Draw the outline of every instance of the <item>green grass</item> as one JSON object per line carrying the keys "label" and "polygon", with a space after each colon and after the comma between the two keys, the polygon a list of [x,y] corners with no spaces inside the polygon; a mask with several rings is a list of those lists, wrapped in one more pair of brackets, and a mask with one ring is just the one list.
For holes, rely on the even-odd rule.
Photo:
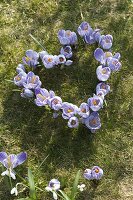
{"label": "green grass", "polygon": [[[133,33],[133,5],[130,0],[72,0],[25,0],[21,1],[13,0],[2,0],[0,6],[1,10],[0,15],[0,41],[1,45],[0,78],[1,82],[0,93],[0,113],[1,117],[0,134],[0,151],[5,151],[9,153],[18,153],[21,151],[27,151],[28,155],[28,161],[16,170],[23,176],[27,176],[27,167],[30,167],[35,177],[35,181],[40,188],[44,189],[50,179],[55,177],[61,180],[62,187],[68,192],[77,171],[97,165],[104,169],[104,177],[97,186],[81,178],[80,183],[86,182],[87,190],[76,199],[81,200],[131,200],[133,197],[133,141],[133,63],[133,41],[132,37]],[[60,29],[68,29],[76,31],[78,26],[83,20],[88,21],[92,27],[98,27],[106,34],[110,33],[114,36],[113,51],[115,52],[119,51],[122,55],[122,67],[121,71],[112,75],[108,82],[111,86],[112,91],[107,97],[107,103],[109,104],[100,111],[100,115],[102,123],[102,127],[96,134],[92,134],[84,127],[81,124],[78,129],[71,130],[67,126],[67,122],[60,117],[56,119],[52,119],[52,112],[38,107],[31,102],[21,98],[19,93],[11,91],[17,87],[5,80],[12,79],[16,74],[15,70],[18,63],[21,63],[21,59],[27,49],[42,50],[29,36],[29,33],[33,34],[47,49],[50,54],[58,54],[60,47],[57,37],[57,31]],[[98,65],[93,56],[93,52],[96,46],[85,46],[79,37],[79,42],[78,47],[74,54],[74,62],[73,66],[63,69],[52,69],[48,70],[44,69],[36,72],[40,75],[44,87],[55,90],[56,94],[62,97],[63,101],[69,101],[79,106],[81,102],[85,101],[95,92],[95,88],[98,82],[95,73],[96,68]],[[11,200],[16,198],[10,196],[8,185],[4,183],[4,179],[0,178],[0,200]],[[49,194],[37,191],[38,196],[38,200],[49,200],[53,198]],[[47,155],[49,156],[38,171],[38,167]],[[18,197],[23,197],[27,195],[27,190]]]}

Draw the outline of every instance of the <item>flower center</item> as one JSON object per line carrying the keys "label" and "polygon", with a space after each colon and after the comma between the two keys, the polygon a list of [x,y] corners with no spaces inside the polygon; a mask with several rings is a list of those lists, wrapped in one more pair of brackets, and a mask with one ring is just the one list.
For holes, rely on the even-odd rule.
{"label": "flower center", "polygon": [[83,108],[80,110],[84,113],[86,113],[86,109],[84,108]]}
{"label": "flower center", "polygon": [[72,125],[75,125],[76,123],[75,119],[74,121],[73,119],[71,122]]}
{"label": "flower center", "polygon": [[63,62],[65,60],[63,59],[65,58],[61,57],[59,58],[60,62]]}
{"label": "flower center", "polygon": [[36,80],[36,76],[33,76],[31,80],[31,83],[34,84]]}
{"label": "flower center", "polygon": [[71,35],[71,31],[66,31],[66,35],[69,36]]}
{"label": "flower center", "polygon": [[102,71],[103,74],[106,74],[107,72],[108,71],[104,68]]}
{"label": "flower center", "polygon": [[98,105],[99,101],[95,99],[93,99],[92,103],[94,104],[92,105],[96,105],[94,106]]}
{"label": "flower center", "polygon": [[110,52],[106,52],[105,55],[107,57],[111,57],[112,56]]}
{"label": "flower center", "polygon": [[99,173],[99,169],[97,167],[95,170],[96,173]]}
{"label": "flower center", "polygon": [[52,62],[53,59],[52,58],[48,58],[48,62]]}
{"label": "flower center", "polygon": [[69,113],[74,111],[72,109],[68,109],[67,112]]}
{"label": "flower center", "polygon": [[31,61],[33,59],[30,57],[25,57],[26,62]]}
{"label": "flower center", "polygon": [[59,100],[55,99],[54,98],[53,102],[55,105],[59,103]]}
{"label": "flower center", "polygon": [[44,101],[46,98],[46,97],[41,94],[38,94],[37,97],[41,99],[40,100]]}
{"label": "flower center", "polygon": [[16,76],[15,79],[16,81],[20,81],[21,79],[21,77],[20,76]]}
{"label": "flower center", "polygon": [[97,120],[95,119],[93,119],[89,122],[93,125],[96,125],[97,124]]}

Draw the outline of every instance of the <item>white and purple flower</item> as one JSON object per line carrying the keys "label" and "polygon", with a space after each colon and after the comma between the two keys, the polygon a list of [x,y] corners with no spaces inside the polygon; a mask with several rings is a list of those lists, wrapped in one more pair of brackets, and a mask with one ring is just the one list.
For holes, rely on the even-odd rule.
{"label": "white and purple flower", "polygon": [[23,86],[26,88],[31,89],[40,88],[41,84],[42,84],[40,80],[39,76],[35,75],[34,73],[30,71],[27,75],[26,80],[27,81],[23,82]]}
{"label": "white and purple flower", "polygon": [[24,72],[26,72],[25,68],[23,64],[18,64],[18,67],[16,69],[17,73]]}
{"label": "white and purple flower", "polygon": [[70,30],[59,30],[58,33],[58,38],[61,44],[64,45],[75,45],[77,42],[77,36],[75,32],[71,32]]}
{"label": "white and purple flower", "polygon": [[79,124],[79,122],[78,118],[74,116],[75,117],[70,117],[68,123],[68,127],[71,128],[77,128]]}
{"label": "white and purple flower", "polygon": [[104,49],[110,49],[112,46],[113,39],[112,35],[108,35],[110,34],[106,35],[101,35],[99,39],[99,45]]}
{"label": "white and purple flower", "polygon": [[99,116],[98,112],[92,112],[89,116],[89,117],[84,119],[84,122],[88,129],[89,128],[90,129],[92,133],[99,129],[100,129],[101,125]]}
{"label": "white and purple flower", "polygon": [[21,71],[18,75],[14,77],[14,84],[20,87],[24,86],[23,85],[23,83],[25,83],[27,76],[27,74],[23,71]]}
{"label": "white and purple flower", "polygon": [[73,116],[77,114],[79,110],[77,106],[71,103],[65,102],[62,104],[62,109],[63,111],[62,116],[64,119],[68,119],[72,117],[75,117]]}
{"label": "white and purple flower", "polygon": [[95,166],[91,169],[86,169],[84,172],[84,178],[86,178],[88,180],[97,180],[101,179],[103,175],[103,171],[100,167],[96,166]]}
{"label": "white and purple flower", "polygon": [[60,53],[66,57],[67,58],[71,58],[73,54],[72,55],[72,50],[71,46],[63,46],[60,51]]}
{"label": "white and purple flower", "polygon": [[109,58],[107,61],[108,66],[112,71],[116,71],[120,70],[121,66],[121,62],[116,58],[112,57],[113,58]]}
{"label": "white and purple flower", "polygon": [[21,93],[21,97],[26,98],[30,98],[34,97],[34,92],[31,90],[27,88],[23,88]]}
{"label": "white and purple flower", "polygon": [[79,108],[79,112],[78,113],[81,117],[86,118],[90,115],[89,105],[86,103],[82,103]]}
{"label": "white and purple flower", "polygon": [[89,106],[93,111],[97,111],[103,107],[103,101],[99,96],[95,95],[94,96],[88,99],[87,102]]}
{"label": "white and purple flower", "polygon": [[48,90],[47,90],[44,88],[38,88],[40,89],[36,89],[35,92],[36,97],[35,102],[36,105],[39,106],[44,106],[48,104],[48,99],[50,98],[50,94],[49,94]]}
{"label": "white and purple flower", "polygon": [[4,176],[6,175],[12,177],[14,179],[16,179],[15,173],[13,169],[17,167],[17,166],[22,164],[27,158],[27,154],[26,152],[22,152],[22,153],[16,155],[14,154],[7,155],[7,153],[5,152],[0,152],[0,161],[4,166],[4,168],[5,166],[7,170],[1,173],[3,174],[0,175]]}
{"label": "white and purple flower", "polygon": [[54,67],[56,64],[56,60],[57,56],[49,55],[45,55],[42,57],[42,61],[45,67],[45,68],[49,69]]}
{"label": "white and purple flower", "polygon": [[27,50],[26,52],[26,56],[22,58],[24,64],[28,65],[28,66],[36,68],[34,67],[38,66],[36,65],[40,63],[38,62],[39,54],[35,51],[31,50]]}
{"label": "white and purple flower", "polygon": [[58,197],[55,191],[58,191],[60,188],[60,181],[59,183],[58,179],[52,179],[49,183],[47,187],[45,187],[46,191],[54,193],[53,194],[53,198],[56,200],[58,199]]}
{"label": "white and purple flower", "polygon": [[51,108],[57,111],[61,109],[62,107],[62,100],[59,96],[55,96],[53,97],[49,99],[48,98],[48,103]]}
{"label": "white and purple flower", "polygon": [[105,67],[101,65],[97,67],[96,72],[97,78],[101,81],[107,81],[109,78],[111,74],[111,71],[109,67]]}
{"label": "white and purple flower", "polygon": [[110,92],[110,85],[107,84],[103,82],[100,82],[96,87],[96,95],[100,89],[100,92],[102,90],[104,94],[104,96]]}
{"label": "white and purple flower", "polygon": [[79,26],[77,32],[78,30],[78,34],[82,37],[86,36],[84,35],[90,35],[88,34],[92,33],[92,29],[89,24],[90,23],[84,22],[82,22]]}

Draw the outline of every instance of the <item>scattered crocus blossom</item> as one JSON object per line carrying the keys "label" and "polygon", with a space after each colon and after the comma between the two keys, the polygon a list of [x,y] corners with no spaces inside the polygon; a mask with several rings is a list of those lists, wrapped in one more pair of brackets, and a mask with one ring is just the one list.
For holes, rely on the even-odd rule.
{"label": "scattered crocus blossom", "polygon": [[65,63],[66,66],[68,66],[72,65],[73,61],[71,60],[67,60]]}
{"label": "scattered crocus blossom", "polygon": [[109,67],[104,67],[102,65],[98,66],[98,68],[96,69],[96,73],[97,77],[100,81],[107,81],[109,78],[111,74],[111,71]]}
{"label": "scattered crocus blossom", "polygon": [[45,68],[49,69],[54,67],[56,63],[55,57],[56,59],[56,57],[52,55],[45,55],[42,57],[42,61],[45,67]]}
{"label": "scattered crocus blossom", "polygon": [[81,192],[84,191],[85,187],[86,187],[85,184],[82,184],[77,186],[78,188]]}
{"label": "scattered crocus blossom", "polygon": [[106,35],[101,35],[99,39],[99,43],[102,48],[105,49],[110,49],[112,46],[113,39],[112,35],[108,35],[110,34]]}
{"label": "scattered crocus blossom", "polygon": [[113,57],[113,58],[108,59],[107,62],[107,63],[109,67],[112,71],[116,71],[120,70],[121,66],[121,61],[120,63],[118,59]]}
{"label": "scattered crocus blossom", "polygon": [[100,99],[101,97],[103,101],[104,99],[104,95],[105,97],[103,90],[97,90],[96,93],[96,95],[100,97]]}
{"label": "scattered crocus blossom", "polygon": [[96,95],[100,89],[100,92],[102,90],[104,94],[105,95],[109,93],[110,91],[110,85],[107,84],[103,82],[100,82],[96,87]]}
{"label": "scattered crocus blossom", "polygon": [[70,128],[77,128],[79,124],[79,121],[77,117],[71,117],[70,119],[69,117],[68,126]]}
{"label": "scattered crocus blossom", "polygon": [[46,188],[45,186],[46,191],[48,191],[49,193],[49,191],[53,193],[53,198],[56,200],[58,199],[57,195],[55,191],[58,191],[60,188],[60,182],[56,179],[52,179],[49,183],[49,184]]}
{"label": "scattered crocus blossom", "polygon": [[78,113],[81,117],[86,118],[88,117],[90,113],[89,106],[87,103],[82,103],[79,108],[79,112]]}
{"label": "scattered crocus blossom", "polygon": [[66,59],[64,55],[61,54],[57,56],[56,59],[56,63],[59,64],[64,64],[66,61]]}
{"label": "scattered crocus blossom", "polygon": [[15,194],[16,197],[18,194],[17,188],[15,187],[13,188],[12,189],[10,193],[13,194]]}
{"label": "scattered crocus blossom", "polygon": [[88,99],[87,101],[89,106],[93,111],[97,111],[103,107],[103,101],[99,96],[95,95],[94,96]]}
{"label": "scattered crocus blossom", "polygon": [[87,169],[85,170],[83,176],[84,174],[84,178],[86,178],[88,180],[92,180],[92,173],[91,169]]}
{"label": "scattered crocus blossom", "polygon": [[62,100],[59,96],[55,96],[52,98],[48,99],[48,103],[51,108],[58,111],[59,110],[62,108]]}
{"label": "scattered crocus blossom", "polygon": [[25,88],[23,88],[21,93],[21,97],[26,98],[30,98],[34,97],[34,94],[32,90]]}
{"label": "scattered crocus blossom", "polygon": [[23,84],[24,87],[30,89],[40,88],[41,84],[42,84],[40,80],[39,76],[35,75],[34,73],[30,71],[27,75],[26,80]]}
{"label": "scattered crocus blossom", "polygon": [[84,122],[88,129],[89,128],[90,129],[92,133],[99,129],[100,129],[101,125],[99,116],[98,112],[92,112],[89,116],[89,117],[84,119]]}
{"label": "scattered crocus blossom", "polygon": [[72,50],[71,46],[63,46],[60,51],[61,55],[62,54],[67,58],[71,58],[72,56]]}
{"label": "scattered crocus blossom", "polygon": [[22,58],[24,64],[29,65],[27,66],[34,67],[35,68],[39,62],[38,63],[39,54],[35,51],[31,50],[27,50],[26,52],[26,56]]}
{"label": "scattered crocus blossom", "polygon": [[75,45],[77,42],[77,36],[75,32],[72,32],[69,30],[64,31],[66,30],[59,30],[58,33],[58,38],[61,44],[64,45]]}
{"label": "scattered crocus blossom", "polygon": [[18,67],[16,69],[17,73],[24,72],[25,72],[25,68],[23,64],[18,64]]}
{"label": "scattered crocus blossom", "polygon": [[24,82],[26,81],[27,74],[23,71],[21,71],[18,75],[14,77],[14,84],[20,87],[22,87]]}
{"label": "scattered crocus blossom", "polygon": [[79,110],[77,106],[71,103],[65,102],[62,104],[62,109],[63,111],[62,116],[64,119],[68,119],[72,117],[76,114],[77,114],[78,110]]}
{"label": "scattered crocus blossom", "polygon": [[19,165],[21,165],[27,158],[27,154],[26,152],[22,152],[22,153],[16,155],[14,154],[6,155],[8,154],[4,152],[0,152],[0,161],[4,166],[4,168],[5,166],[7,170],[1,173],[3,174],[1,174],[2,176],[6,175],[12,177],[14,179],[16,179],[15,172],[12,170],[15,168]]}
{"label": "scattered crocus blossom", "polygon": [[36,89],[35,92],[36,97],[35,102],[36,105],[39,106],[44,106],[48,104],[48,100],[50,96],[49,92],[47,92],[49,91],[44,88],[38,88],[40,89]]}
{"label": "scattered crocus blossom", "polygon": [[91,31],[92,33],[92,29],[89,24],[90,23],[84,22],[82,22],[79,26],[77,32],[78,30],[78,34],[82,37],[90,33]]}
{"label": "scattered crocus blossom", "polygon": [[49,55],[47,51],[42,51],[38,53],[40,54],[39,55],[42,60],[45,55]]}
{"label": "scattered crocus blossom", "polygon": [[108,51],[109,52],[104,52],[101,48],[97,48],[94,52],[94,56],[96,60],[100,62],[102,65],[106,65],[107,63],[107,59],[113,56],[112,53]]}
{"label": "scattered crocus blossom", "polygon": [[101,179],[101,178],[103,175],[103,171],[100,167],[96,166],[94,166],[91,171],[92,171],[92,178],[97,180]]}
{"label": "scattered crocus blossom", "polygon": [[97,29],[93,31],[93,29],[91,29],[89,33],[84,36],[84,39],[87,44],[92,44],[96,42],[97,40],[98,42],[101,35],[99,31],[101,30]]}

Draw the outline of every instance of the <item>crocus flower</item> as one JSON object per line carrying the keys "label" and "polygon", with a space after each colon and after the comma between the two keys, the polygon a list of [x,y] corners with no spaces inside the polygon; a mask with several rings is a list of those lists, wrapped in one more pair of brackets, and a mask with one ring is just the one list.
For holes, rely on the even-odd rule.
{"label": "crocus flower", "polygon": [[18,68],[17,66],[16,70],[18,73],[23,72],[25,72],[25,68],[23,64],[18,64]]}
{"label": "crocus flower", "polygon": [[77,128],[79,124],[79,121],[77,117],[71,117],[70,119],[69,117],[68,126],[70,128]]}
{"label": "crocus flower", "polygon": [[71,46],[63,46],[60,51],[61,55],[62,54],[67,58],[71,58],[72,56],[72,50]]}
{"label": "crocus flower", "polygon": [[48,99],[48,103],[51,108],[58,111],[60,108],[61,110],[62,104],[62,100],[59,96],[55,96],[52,98]]}
{"label": "crocus flower", "polygon": [[44,105],[48,104],[48,100],[50,96],[49,92],[44,88],[38,88],[40,89],[36,89],[35,92],[36,97],[35,102],[36,105],[39,106],[46,106]]}
{"label": "crocus flower", "polygon": [[96,93],[96,95],[100,97],[100,99],[101,97],[103,101],[104,99],[104,95],[105,97],[103,90],[97,90]]}
{"label": "crocus flower", "polygon": [[42,60],[45,55],[49,55],[47,51],[42,51],[38,53],[40,54],[39,55]]}
{"label": "crocus flower", "polygon": [[27,74],[25,72],[21,72],[16,76],[14,78],[14,84],[20,87],[24,85],[23,84],[26,80]]}
{"label": "crocus flower", "polygon": [[78,185],[77,187],[81,192],[84,191],[85,187],[85,184],[80,184],[82,185]]}
{"label": "crocus flower", "polygon": [[90,180],[92,180],[92,173],[91,169],[87,169],[83,172],[85,173],[83,174],[85,179]]}
{"label": "crocus flower", "polygon": [[112,46],[113,39],[112,35],[101,35],[99,39],[99,43],[102,48],[105,49],[110,49]]}
{"label": "crocus flower", "polygon": [[31,50],[27,50],[26,52],[26,56],[22,58],[24,64],[28,65],[32,67],[36,67],[36,66],[39,62],[38,63],[39,54],[35,51]]}
{"label": "crocus flower", "polygon": [[121,66],[121,61],[120,63],[118,59],[113,57],[113,58],[108,59],[107,62],[107,63],[109,67],[112,71],[116,71],[120,70]]}
{"label": "crocus flower", "polygon": [[16,179],[15,172],[12,170],[15,168],[19,165],[23,163],[26,159],[27,157],[27,153],[23,152],[19,154],[15,155],[14,154],[8,155],[4,152],[0,152],[0,161],[4,166],[4,168],[5,166],[7,170],[5,171],[1,174],[2,176],[6,175],[12,177],[14,179]]}
{"label": "crocus flower", "polygon": [[62,116],[64,119],[68,119],[72,117],[76,114],[77,114],[78,110],[79,110],[77,106],[71,103],[65,102],[62,104],[62,107],[63,111]]}
{"label": "crocus flower", "polygon": [[82,103],[79,108],[79,112],[78,113],[81,117],[86,118],[88,117],[90,113],[89,106],[87,103]]}
{"label": "crocus flower", "polygon": [[30,71],[27,75],[26,80],[23,84],[24,87],[30,89],[40,88],[41,84],[42,84],[39,78],[40,77],[34,74],[34,73]]}
{"label": "crocus flower", "polygon": [[103,82],[99,83],[96,87],[96,95],[100,89],[100,92],[102,90],[104,94],[105,95],[109,93],[110,91],[110,86],[107,84]]}
{"label": "crocus flower", "polygon": [[26,98],[30,98],[34,97],[34,94],[32,90],[25,88],[22,89],[21,97]]}
{"label": "crocus flower", "polygon": [[94,96],[88,99],[87,101],[89,106],[93,111],[97,111],[103,107],[103,101],[99,96],[95,95]]}
{"label": "crocus flower", "polygon": [[107,81],[109,78],[111,74],[111,71],[109,67],[105,67],[101,65],[97,67],[96,72],[97,78],[101,81]]}
{"label": "crocus flower", "polygon": [[102,65],[106,65],[107,61],[108,58],[113,56],[111,52],[107,51],[109,52],[104,52],[101,48],[97,48],[94,52],[94,56],[96,60],[100,62]]}
{"label": "crocus flower", "polygon": [[53,198],[56,200],[58,199],[57,194],[54,192],[57,191],[60,189],[60,182],[56,179],[52,179],[49,183],[49,184],[46,188],[45,187],[46,191],[50,192],[49,191],[53,193]]}
{"label": "crocus flower", "polygon": [[87,127],[92,131],[90,132],[94,132],[99,129],[100,129],[101,125],[99,115],[97,112],[92,112],[89,116],[89,117],[84,119],[84,122]]}
{"label": "crocus flower", "polygon": [[64,31],[66,30],[59,30],[58,34],[58,38],[59,40],[62,45],[75,45],[77,42],[77,36],[75,32],[72,32],[69,30]]}
{"label": "crocus flower", "polygon": [[101,179],[101,178],[103,175],[103,171],[100,167],[96,166],[94,166],[91,171],[92,171],[92,179],[96,179],[97,180]]}
{"label": "crocus flower", "polygon": [[64,64],[66,61],[66,59],[64,55],[61,54],[56,57],[55,61],[57,65],[60,64]]}
{"label": "crocus flower", "polygon": [[72,60],[67,60],[65,63],[66,66],[70,66],[73,62]]}
{"label": "crocus flower", "polygon": [[92,44],[96,42],[97,40],[98,42],[101,35],[99,31],[99,29],[97,29],[93,31],[93,29],[92,29],[88,32],[90,33],[87,33],[84,37],[85,42],[88,44]]}
{"label": "crocus flower", "polygon": [[82,37],[88,34],[88,36],[91,31],[92,33],[92,29],[89,24],[90,23],[84,22],[82,22],[78,28],[78,34]]}
{"label": "crocus flower", "polygon": [[56,63],[56,59],[55,61],[56,56],[50,55],[45,55],[42,57],[42,61],[45,67],[45,68],[50,69],[48,68],[53,68]]}

